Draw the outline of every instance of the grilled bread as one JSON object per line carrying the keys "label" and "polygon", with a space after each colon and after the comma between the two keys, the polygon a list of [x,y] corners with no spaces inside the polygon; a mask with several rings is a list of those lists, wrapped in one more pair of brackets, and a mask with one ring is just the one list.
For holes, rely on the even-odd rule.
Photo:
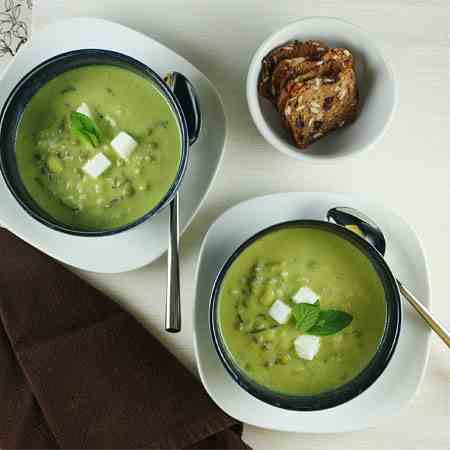
{"label": "grilled bread", "polygon": [[304,43],[293,41],[270,52],[263,60],[259,88],[260,94],[270,100],[279,110],[283,123],[288,129],[297,147],[303,149],[330,132],[351,122],[356,118],[358,109],[358,92],[353,57],[347,49],[339,48],[329,48],[323,43],[316,41],[308,41]]}
{"label": "grilled bread", "polygon": [[352,122],[357,117],[358,95],[355,73],[352,67],[347,67],[340,72],[316,77],[306,81],[295,83],[281,113],[284,121],[297,147],[303,149],[330,132]]}
{"label": "grilled bread", "polygon": [[325,44],[319,41],[307,41],[303,42],[294,40],[274,49],[265,56],[262,61],[262,67],[259,80],[259,94],[272,101],[276,101],[276,95],[272,90],[272,74],[278,64],[285,59],[302,58],[307,58],[312,61],[319,60],[328,48]]}
{"label": "grilled bread", "polygon": [[[335,79],[341,71],[348,67],[353,67],[353,58],[349,51],[345,49],[338,48],[329,50],[324,54],[322,59],[313,63],[313,67],[309,62],[305,62],[296,72],[292,68],[290,72],[285,72],[284,79],[273,80],[279,90],[276,105],[281,112],[285,104],[290,95],[293,87],[304,81],[318,77],[322,77],[327,81],[331,81]],[[285,60],[278,65],[288,63],[289,60]],[[278,66],[274,72],[273,77],[277,74]]]}

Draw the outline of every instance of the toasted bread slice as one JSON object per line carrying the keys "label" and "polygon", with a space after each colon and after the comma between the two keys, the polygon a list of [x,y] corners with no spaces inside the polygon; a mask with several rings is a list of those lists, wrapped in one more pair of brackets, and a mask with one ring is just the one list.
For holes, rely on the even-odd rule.
{"label": "toasted bread slice", "polygon": [[272,101],[275,101],[275,96],[272,92],[272,74],[278,64],[285,59],[299,58],[303,57],[312,60],[319,60],[328,48],[325,44],[319,41],[307,41],[303,42],[294,40],[274,49],[263,58],[258,87],[260,95]]}
{"label": "toasted bread slice", "polygon": [[350,65],[339,71],[330,73],[326,76],[319,76],[306,81],[291,83],[290,92],[281,112],[284,121],[288,128],[297,147],[303,149],[331,131],[349,124],[356,118],[358,103],[358,93],[356,81],[356,75],[352,65]]}
{"label": "toasted bread slice", "polygon": [[275,99],[279,96],[282,89],[288,81],[294,78],[298,81],[304,81],[319,75],[324,68],[323,59],[315,60],[311,60],[304,57],[297,57],[299,58],[286,59],[280,62],[276,67],[272,75],[271,86],[271,93]]}
{"label": "toasted bread slice", "polygon": [[292,59],[287,59],[280,62],[275,69],[272,76],[272,90],[276,95],[278,109],[282,109],[288,97],[292,86],[304,81],[320,76],[331,79],[328,81],[334,81],[335,75],[345,68],[353,65],[353,58],[350,52],[345,49],[338,48],[327,50],[319,61],[311,61],[307,59],[301,61],[300,58]]}

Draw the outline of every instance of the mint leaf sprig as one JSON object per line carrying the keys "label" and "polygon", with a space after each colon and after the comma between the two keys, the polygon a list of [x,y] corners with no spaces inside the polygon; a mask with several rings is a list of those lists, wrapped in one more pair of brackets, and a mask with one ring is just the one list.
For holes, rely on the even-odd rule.
{"label": "mint leaf sprig", "polygon": [[301,332],[318,336],[326,336],[335,334],[345,328],[351,323],[353,319],[352,315],[340,310],[321,310],[319,301],[313,304],[303,303],[294,305],[293,310],[293,315],[296,322],[296,326]]}
{"label": "mint leaf sprig", "polygon": [[319,301],[313,304],[305,303],[301,303],[294,305],[293,310],[293,315],[296,322],[296,326],[300,331],[305,332],[309,330],[318,322],[320,314],[320,310]]}
{"label": "mint leaf sprig", "polygon": [[79,112],[73,111],[70,115],[70,128],[73,133],[77,136],[85,141],[89,142],[94,148],[98,146],[101,142],[101,134],[99,129],[91,118],[84,114]]}

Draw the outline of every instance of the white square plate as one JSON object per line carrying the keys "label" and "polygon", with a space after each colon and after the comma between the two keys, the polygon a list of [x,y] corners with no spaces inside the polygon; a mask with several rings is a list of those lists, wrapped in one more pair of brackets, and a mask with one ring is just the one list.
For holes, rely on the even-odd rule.
{"label": "white square plate", "polygon": [[325,193],[283,193],[256,198],[239,204],[225,212],[210,228],[202,244],[197,270],[196,299],[194,314],[194,344],[197,364],[201,379],[210,396],[225,412],[239,420],[255,426],[283,431],[317,433],[353,431],[375,425],[395,414],[409,402],[417,391],[422,380],[428,359],[430,331],[413,309],[403,300],[403,319],[399,341],[393,357],[383,374],[371,387],[354,399],[342,405],[327,410],[307,412],[284,410],[265,403],[253,397],[240,387],[227,373],[214,349],[210,334],[208,309],[210,295],[215,278],[224,262],[241,243],[262,229],[279,222],[297,219],[324,219],[329,208],[336,206],[349,206],[359,209],[377,222],[385,234],[387,244],[386,259],[392,270],[417,296],[425,305],[430,306],[431,300],[428,270],[423,249],[415,233],[407,223],[387,208],[369,199],[352,195]]}
{"label": "white square plate", "polygon": [[[95,18],[77,18],[54,23],[33,36],[32,42],[24,47],[14,59],[2,79],[0,90],[0,105],[4,103],[10,92],[23,76],[40,63],[54,56],[68,51],[85,48],[96,48],[112,50],[126,54],[146,64],[162,76],[171,71],[181,72],[191,81],[196,90],[202,112],[203,125],[200,137],[191,149],[186,173],[180,189],[180,227],[183,232],[190,223],[200,207],[214,179],[223,156],[225,140],[225,117],[219,95],[206,77],[182,57],[153,39],[119,24]],[[0,222],[20,238],[60,261],[84,270],[107,273],[115,273],[139,268],[155,260],[167,250],[168,212],[164,211],[137,227],[115,235],[95,238],[68,235],[48,228],[27,214],[10,194],[2,177],[0,175]]]}

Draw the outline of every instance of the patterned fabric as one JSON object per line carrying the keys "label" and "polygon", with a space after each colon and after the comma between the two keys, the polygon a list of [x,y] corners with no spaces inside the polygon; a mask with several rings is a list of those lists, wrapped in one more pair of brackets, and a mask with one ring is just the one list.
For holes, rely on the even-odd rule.
{"label": "patterned fabric", "polygon": [[32,5],[33,0],[0,0],[0,73],[4,69],[14,56],[28,39],[30,30]]}

